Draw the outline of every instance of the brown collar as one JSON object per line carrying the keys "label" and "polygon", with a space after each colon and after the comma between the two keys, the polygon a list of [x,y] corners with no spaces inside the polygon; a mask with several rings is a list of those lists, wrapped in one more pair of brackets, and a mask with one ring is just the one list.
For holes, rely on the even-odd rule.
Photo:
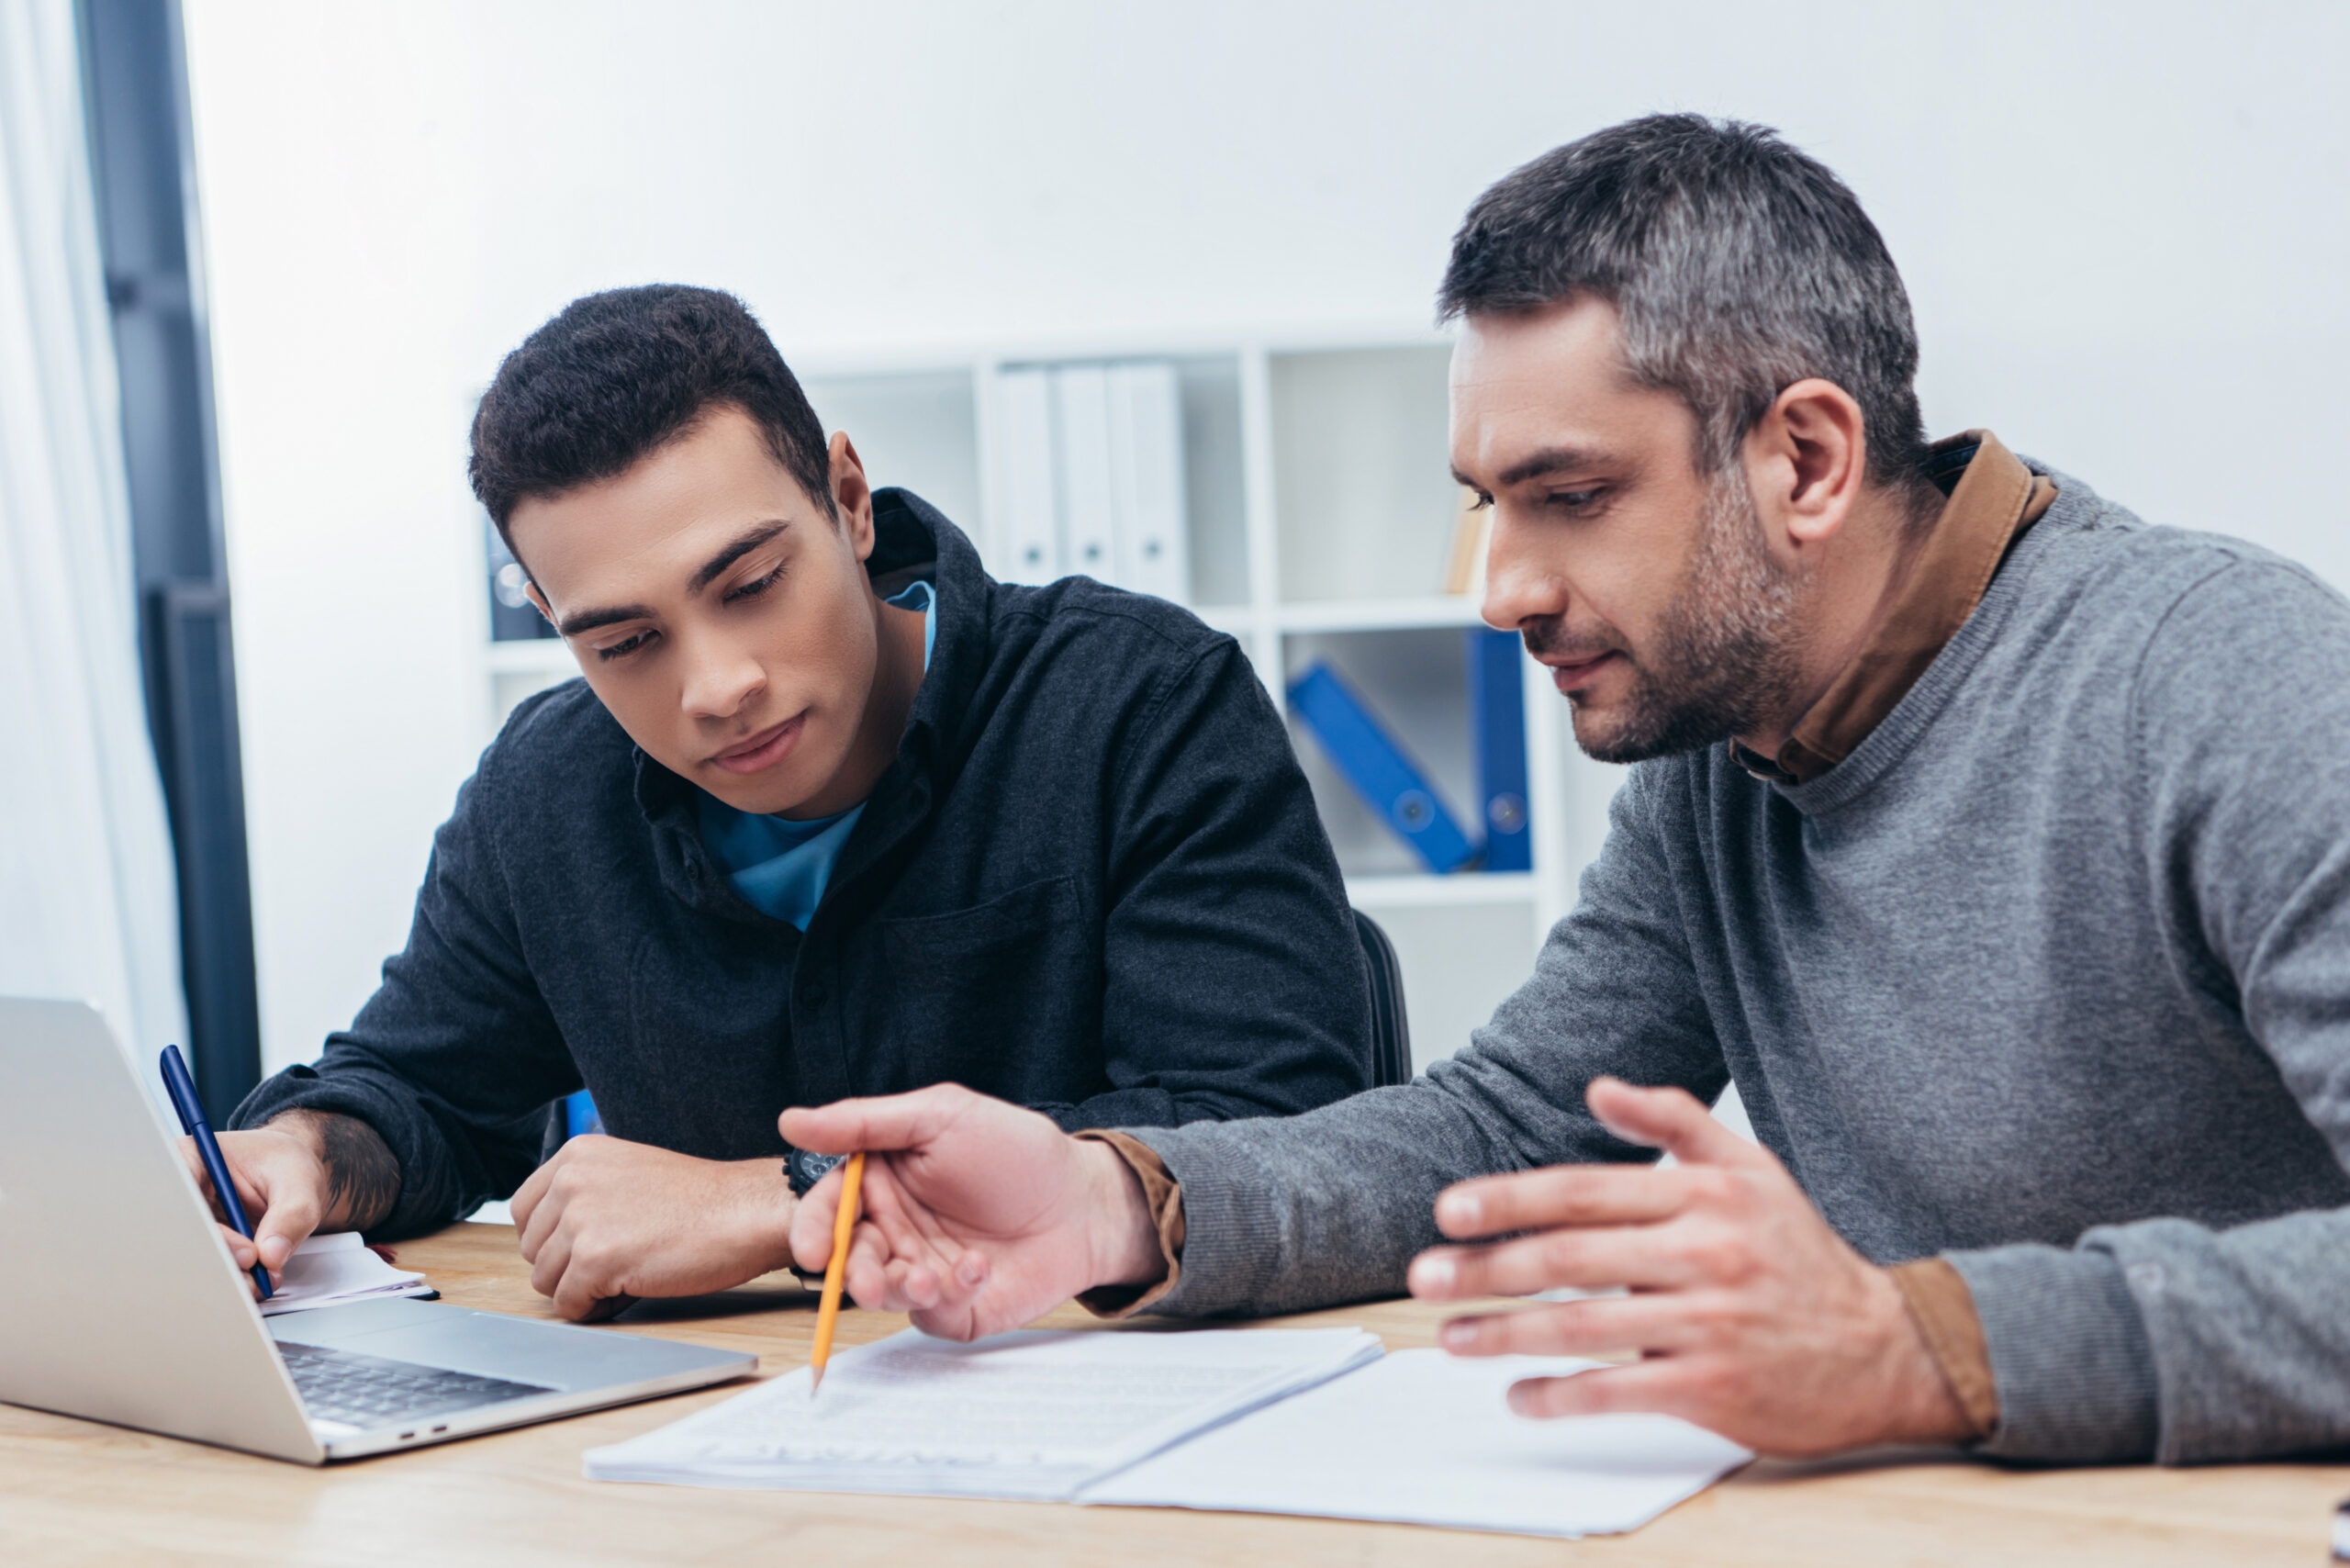
{"label": "brown collar", "polygon": [[1817,778],[1848,756],[1894,708],[1975,609],[1996,569],[2016,539],[2045,512],[2057,494],[2053,480],[2032,473],[1987,431],[1975,430],[1936,442],[1929,449],[1924,470],[1949,497],[1893,610],[1869,643],[1800,720],[1774,760],[1731,743],[1733,758],[1757,778],[1800,784]]}

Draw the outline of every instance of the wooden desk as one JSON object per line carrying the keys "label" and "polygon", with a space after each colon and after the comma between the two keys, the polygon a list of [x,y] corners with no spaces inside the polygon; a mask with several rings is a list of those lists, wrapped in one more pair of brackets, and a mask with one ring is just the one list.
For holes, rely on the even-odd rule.
{"label": "wooden desk", "polygon": [[[737,1384],[319,1471],[0,1405],[0,1564],[374,1564],[399,1568],[478,1563],[521,1568],[633,1563],[796,1563],[816,1568],[947,1563],[1361,1564],[1588,1562],[1623,1568],[1904,1563],[2322,1564],[2333,1505],[2350,1491],[2350,1465],[2268,1465],[2166,1472],[2145,1468],[2020,1473],[1934,1455],[1885,1455],[1830,1464],[1758,1463],[1629,1536],[1566,1542],[1281,1517],[592,1484],[580,1477],[582,1450],[632,1437],[741,1391]],[[767,1374],[803,1364],[811,1340],[813,1299],[785,1278],[688,1304],[642,1304],[625,1326],[639,1332],[756,1351]],[[399,1249],[454,1303],[546,1317],[505,1226],[462,1225]],[[1286,1320],[1369,1327],[1393,1349],[1430,1344],[1439,1313],[1401,1301]],[[841,1339],[860,1343],[900,1329],[901,1317],[846,1311]],[[1072,1306],[1047,1323],[1092,1322]]]}

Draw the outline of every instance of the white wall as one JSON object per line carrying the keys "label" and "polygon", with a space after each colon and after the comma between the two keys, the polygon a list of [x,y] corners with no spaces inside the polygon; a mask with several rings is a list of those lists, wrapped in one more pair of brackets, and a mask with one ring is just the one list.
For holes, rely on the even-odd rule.
{"label": "white wall", "polygon": [[1450,228],[1483,185],[1549,146],[1635,112],[1688,107],[1772,122],[1841,172],[1876,216],[1909,280],[1925,346],[1924,402],[1937,432],[1977,422],[2160,520],[2259,538],[2350,586],[2350,544],[2327,473],[2350,409],[2343,381],[2350,9],[2323,0],[2290,5],[1449,4],[927,5],[411,0],[395,8],[187,0],[233,566],[266,1060],[300,1060],[366,996],[381,957],[399,944],[431,834],[468,767],[480,697],[465,653],[482,621],[461,465],[464,399],[520,337],[577,292],[661,278],[732,286],[758,308],[789,355],[845,357],[918,346],[1424,324]]}

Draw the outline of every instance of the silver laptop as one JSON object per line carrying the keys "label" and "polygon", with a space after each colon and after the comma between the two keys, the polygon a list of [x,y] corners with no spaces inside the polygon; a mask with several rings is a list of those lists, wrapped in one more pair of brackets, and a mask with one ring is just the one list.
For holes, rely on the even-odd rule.
{"label": "silver laptop", "polygon": [[376,1300],[263,1318],[157,1117],[156,1105],[99,1015],[83,1003],[0,999],[0,1253],[8,1276],[0,1293],[0,1400],[313,1464],[435,1442],[696,1387],[752,1372],[757,1358],[599,1328],[549,1323],[410,1299]]}

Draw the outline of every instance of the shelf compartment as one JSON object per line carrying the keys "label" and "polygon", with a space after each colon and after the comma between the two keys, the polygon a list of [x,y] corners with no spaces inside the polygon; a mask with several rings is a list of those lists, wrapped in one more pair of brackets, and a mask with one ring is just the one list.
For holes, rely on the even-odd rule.
{"label": "shelf compartment", "polygon": [[1407,874],[1351,877],[1346,882],[1349,902],[1376,916],[1383,910],[1411,908],[1452,908],[1490,905],[1523,906],[1532,903],[1539,896],[1533,875],[1528,872],[1485,873],[1468,871],[1449,875]]}
{"label": "shelf compartment", "polygon": [[1449,475],[1449,347],[1433,345],[1272,353],[1268,361],[1280,599],[1284,601],[1414,599],[1433,594],[1444,585],[1460,492]]}

